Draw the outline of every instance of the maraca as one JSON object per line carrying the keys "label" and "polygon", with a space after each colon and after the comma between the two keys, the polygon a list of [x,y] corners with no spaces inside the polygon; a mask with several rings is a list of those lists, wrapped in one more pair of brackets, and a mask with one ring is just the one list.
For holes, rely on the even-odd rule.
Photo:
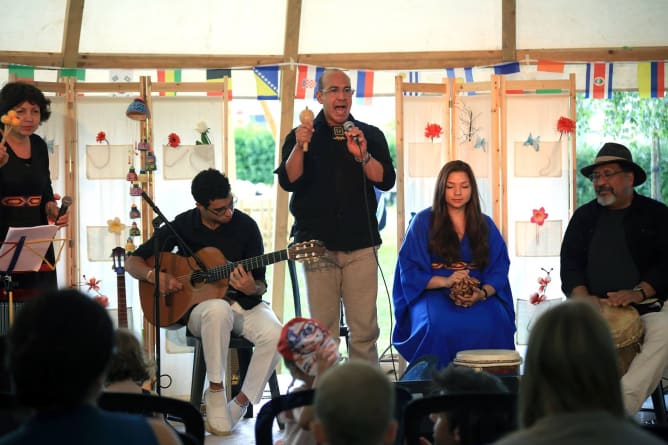
{"label": "maraca", "polygon": [[[306,108],[300,113],[299,118],[301,123],[304,124],[308,124],[312,126],[313,124],[314,117],[314,113],[306,105]],[[306,152],[308,151],[308,142],[303,143],[303,151]]]}

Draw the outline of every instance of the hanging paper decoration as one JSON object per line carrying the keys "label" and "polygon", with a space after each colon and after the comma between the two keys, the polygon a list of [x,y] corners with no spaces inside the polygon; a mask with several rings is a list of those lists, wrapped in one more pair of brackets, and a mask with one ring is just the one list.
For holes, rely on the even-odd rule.
{"label": "hanging paper decoration", "polygon": [[474,149],[481,149],[484,153],[486,150],[486,142],[485,138],[481,138],[480,136],[476,136],[476,141],[474,145]]}
{"label": "hanging paper decoration", "polygon": [[126,180],[129,182],[133,182],[137,181],[138,177],[136,172],[134,166],[130,165],[129,170],[126,176]]}
{"label": "hanging paper decoration", "polygon": [[143,191],[137,182],[134,182],[131,188],[130,189],[130,196],[141,196]]}
{"label": "hanging paper decoration", "polygon": [[107,220],[108,230],[111,233],[119,234],[121,233],[125,226],[120,220],[117,216],[112,220]]}
{"label": "hanging paper decoration", "polygon": [[136,222],[132,222],[132,224],[129,230],[129,235],[132,236],[140,236],[140,230],[138,227]]}
{"label": "hanging paper decoration", "polygon": [[155,154],[151,151],[149,151],[146,155],[145,161],[145,165],[146,171],[154,171],[157,169],[156,160]]}
{"label": "hanging paper decoration", "polygon": [[140,211],[138,209],[136,205],[137,204],[132,204],[131,207],[129,214],[130,219],[137,219],[141,217]]}
{"label": "hanging paper decoration", "polygon": [[433,143],[434,138],[438,138],[439,137],[443,134],[444,130],[443,129],[439,124],[435,123],[427,123],[427,124],[425,128],[425,137],[429,138]]}
{"label": "hanging paper decoration", "polygon": [[523,144],[525,146],[529,146],[533,148],[537,153],[540,149],[540,136],[533,137],[531,131],[528,136],[527,139]]}
{"label": "hanging paper decoration", "polygon": [[137,145],[137,150],[142,151],[147,151],[151,149],[150,145],[147,140],[148,139],[142,139]]}
{"label": "hanging paper decoration", "polygon": [[136,248],[135,244],[133,242],[132,237],[128,237],[127,241],[125,245],[125,250],[127,254],[131,254]]}
{"label": "hanging paper decoration", "polygon": [[575,121],[567,117],[562,116],[558,120],[557,125],[557,129],[560,133],[559,141],[560,141],[564,133],[569,135],[575,130],[576,126]]}
{"label": "hanging paper decoration", "polygon": [[549,271],[544,268],[540,268],[546,273],[546,277],[538,277],[539,288],[538,292],[534,292],[530,297],[530,303],[534,305],[539,304],[547,299],[545,293],[549,283],[551,282],[550,274],[553,269],[551,267]]}

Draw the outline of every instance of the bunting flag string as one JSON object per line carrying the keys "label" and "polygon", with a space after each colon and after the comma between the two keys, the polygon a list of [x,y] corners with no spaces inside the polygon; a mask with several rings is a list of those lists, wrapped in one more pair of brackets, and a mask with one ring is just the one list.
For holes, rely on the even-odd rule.
{"label": "bunting flag string", "polygon": [[[182,74],[182,69],[158,69],[157,73],[158,81],[161,82],[171,82],[169,83],[181,82]],[[161,96],[176,96],[176,92],[170,92],[162,91],[158,94]]]}
{"label": "bunting flag string", "polygon": [[[232,100],[232,73],[231,69],[206,69],[206,82],[223,82],[224,77],[228,77],[228,100]],[[207,96],[221,96],[224,94],[221,92],[207,92]]]}
{"label": "bunting flag string", "polygon": [[319,67],[307,65],[298,65],[298,71],[295,98],[298,99],[312,99],[316,97],[317,89],[317,82],[324,71],[324,67]]}
{"label": "bunting flag string", "polygon": [[254,67],[253,71],[256,83],[257,95],[257,100],[279,100],[279,65],[274,65],[272,66]]}
{"label": "bunting flag string", "polygon": [[585,97],[598,99],[605,98],[611,98],[612,94],[613,70],[613,63],[587,63],[586,76]]}
{"label": "bunting flag string", "polygon": [[660,98],[665,96],[665,62],[661,61],[655,61],[653,62],[642,62],[637,64],[638,90],[640,98]]}

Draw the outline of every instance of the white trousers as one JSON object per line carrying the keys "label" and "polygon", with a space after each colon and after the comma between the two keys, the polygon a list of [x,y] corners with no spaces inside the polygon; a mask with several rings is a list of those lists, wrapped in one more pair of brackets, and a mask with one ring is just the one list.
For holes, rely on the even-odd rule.
{"label": "white trousers", "polygon": [[626,374],[622,377],[621,382],[624,404],[628,414],[633,415],[637,413],[646,399],[651,395],[658,385],[668,364],[668,306],[664,306],[661,311],[645,314],[641,316],[645,331],[643,344],[641,350],[632,361]]}
{"label": "white trousers", "polygon": [[227,301],[219,299],[211,299],[198,304],[191,313],[187,326],[193,334],[201,338],[204,357],[209,381],[215,383],[224,382],[224,374],[227,369],[230,337],[232,332],[249,340],[255,345],[247,373],[240,389],[248,398],[252,404],[258,404],[269,379],[279,360],[277,346],[282,326],[271,308],[264,301],[251,309],[245,311],[237,302],[230,305]]}

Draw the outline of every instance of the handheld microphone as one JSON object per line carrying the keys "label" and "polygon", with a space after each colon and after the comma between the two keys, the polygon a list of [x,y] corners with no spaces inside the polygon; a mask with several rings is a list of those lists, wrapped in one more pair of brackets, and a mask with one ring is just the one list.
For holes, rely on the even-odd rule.
{"label": "handheld microphone", "polygon": [[[347,131],[347,132],[356,127],[354,123],[351,121],[345,121],[343,125],[344,130]],[[353,139],[358,146],[359,148],[360,146],[360,144],[358,136],[356,135],[357,136],[353,136]]]}
{"label": "handheld microphone", "polygon": [[62,198],[60,207],[58,213],[54,222],[58,220],[61,217],[65,215],[72,203],[73,202],[72,198],[68,195],[67,195]]}

